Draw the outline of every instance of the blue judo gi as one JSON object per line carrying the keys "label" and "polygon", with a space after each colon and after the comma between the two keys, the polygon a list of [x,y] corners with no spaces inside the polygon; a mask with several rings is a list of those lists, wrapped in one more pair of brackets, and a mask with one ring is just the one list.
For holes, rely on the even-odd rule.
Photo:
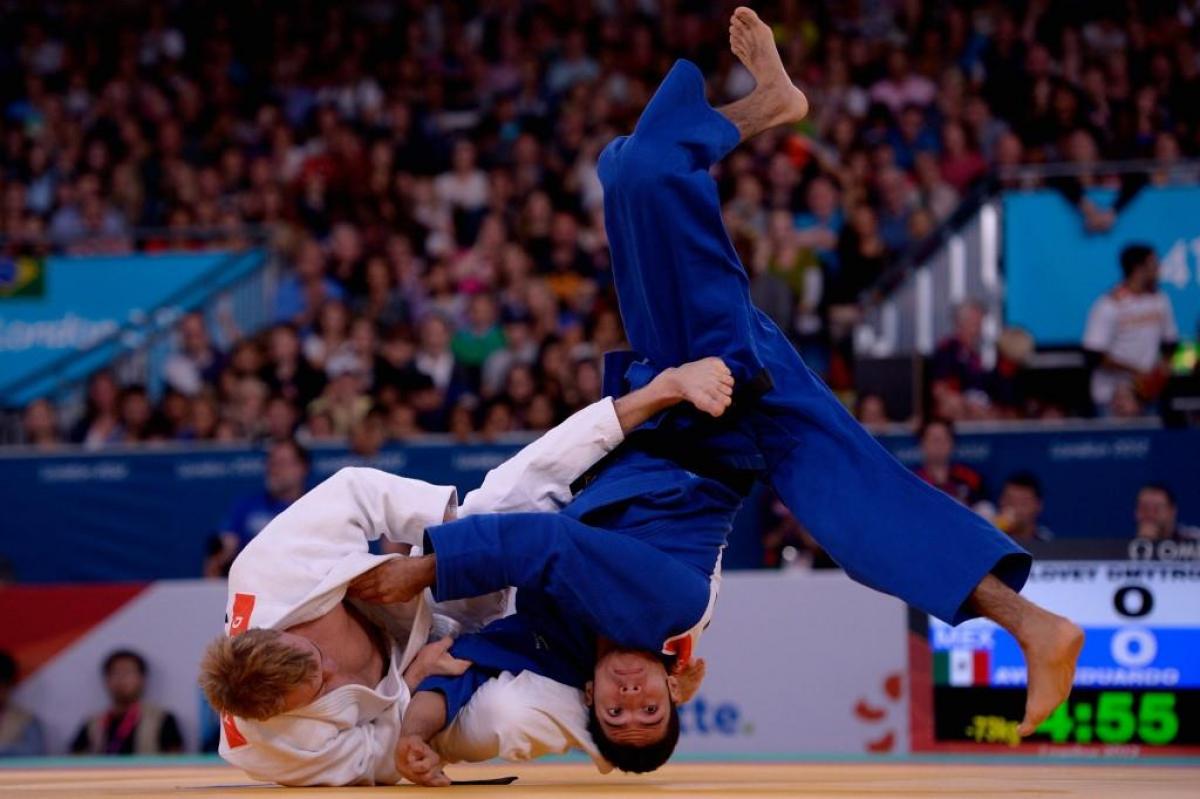
{"label": "blue judo gi", "polygon": [[778,327],[750,302],[748,278],[724,229],[717,188],[708,170],[739,143],[737,127],[707,104],[702,74],[690,61],[676,63],[640,117],[633,135],[613,140],[600,155],[599,174],[604,187],[606,225],[621,311],[630,343],[657,370],[715,354],[723,358],[742,384],[770,386],[755,400],[740,399],[739,430],[753,440],[753,450],[764,458],[767,478],[785,505],[853,579],[899,598],[952,624],[973,616],[965,600],[988,572],[1020,591],[1031,567],[1030,555],[978,515],[918,479],[869,435],[804,363]]}
{"label": "blue judo gi", "polygon": [[452,655],[472,661],[472,667],[461,677],[430,677],[418,687],[446,695],[448,723],[486,680],[504,671],[518,673],[526,669],[579,689],[592,678],[598,635],[630,648],[662,653],[665,661],[690,654],[688,634],[704,623],[714,598],[712,582],[743,493],[723,480],[698,474],[654,453],[653,430],[636,433],[598,471],[598,477],[560,513],[477,515],[427,529],[425,546],[437,556],[437,580],[432,592],[439,601],[473,596],[511,586],[517,588],[516,613],[455,641]]}
{"label": "blue judo gi", "polygon": [[[483,665],[457,681],[467,697],[490,674],[527,668],[575,686],[590,678],[596,633],[629,647],[657,650],[662,640],[690,628],[703,614],[702,593],[741,500],[741,475],[761,471],[791,511],[852,578],[954,624],[974,616],[966,602],[973,588],[990,572],[1019,591],[1032,565],[1029,554],[983,519],[911,474],[870,436],[804,363],[778,327],[751,303],[748,278],[724,229],[717,189],[708,169],[739,143],[738,129],[706,103],[703,76],[691,62],[677,61],[629,136],[619,137],[603,150],[599,163],[615,281],[626,333],[641,359],[606,365],[606,386],[620,380],[626,390],[644,385],[657,371],[709,356],[723,357],[739,384],[733,408],[719,421],[683,409],[666,413],[630,439],[562,513],[476,516],[429,530],[427,544],[438,556],[437,600],[477,595],[509,585],[518,586],[518,615],[456,642],[453,653]],[[452,696],[454,680],[438,678],[427,685]]]}

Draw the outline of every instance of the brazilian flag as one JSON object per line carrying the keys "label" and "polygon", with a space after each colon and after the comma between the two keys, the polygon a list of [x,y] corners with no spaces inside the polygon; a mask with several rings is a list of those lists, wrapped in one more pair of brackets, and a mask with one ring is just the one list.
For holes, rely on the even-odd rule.
{"label": "brazilian flag", "polygon": [[45,291],[45,259],[28,256],[20,256],[13,258],[0,255],[0,299],[42,297]]}

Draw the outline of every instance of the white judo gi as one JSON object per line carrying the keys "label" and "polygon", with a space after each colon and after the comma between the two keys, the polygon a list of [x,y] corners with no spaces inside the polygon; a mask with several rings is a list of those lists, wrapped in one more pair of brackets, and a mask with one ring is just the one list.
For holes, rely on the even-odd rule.
{"label": "white judo gi", "polygon": [[[284,629],[322,617],[344,600],[349,582],[396,555],[372,555],[368,543],[382,537],[419,548],[426,527],[468,514],[558,510],[571,500],[570,485],[625,439],[612,400],[607,398],[580,411],[489,473],[481,486],[458,505],[456,489],[363,468],[344,468],[300,498],[259,533],[235,560],[229,575],[225,632],[232,636],[251,628]],[[388,669],[378,686],[345,685],[306,706],[261,722],[223,715],[220,755],[255,778],[287,785],[393,784],[401,780],[392,757],[410,692],[401,675],[429,638],[434,612],[452,618],[468,633],[507,612],[508,592],[435,606],[428,592],[412,602],[382,606],[350,601],[387,634],[391,647]],[[482,687],[434,745],[447,762],[487,760],[498,757],[517,761],[578,748],[588,753],[603,772],[611,768],[598,753],[586,730],[587,717],[582,692],[529,672],[514,675],[505,672]]]}

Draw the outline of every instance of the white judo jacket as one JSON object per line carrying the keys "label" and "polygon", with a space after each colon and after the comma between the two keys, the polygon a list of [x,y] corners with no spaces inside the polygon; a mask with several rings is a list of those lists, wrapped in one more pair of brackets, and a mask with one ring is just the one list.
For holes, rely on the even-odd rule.
{"label": "white judo jacket", "polygon": [[[571,500],[570,484],[624,440],[612,400],[607,398],[580,411],[487,474],[483,484],[458,505],[456,489],[364,468],[344,468],[310,491],[267,525],[245,548],[230,568],[225,632],[233,636],[251,628],[284,629],[319,618],[344,601],[348,582],[397,555],[372,555],[368,543],[381,537],[420,547],[426,527],[473,513],[557,511]],[[392,759],[402,717],[411,695],[401,675],[430,636],[433,611],[452,617],[468,633],[507,612],[508,592],[435,606],[428,591],[413,602],[383,606],[355,602],[355,606],[387,633],[392,645],[389,669],[378,686],[340,686],[309,705],[262,722],[223,715],[220,755],[255,778],[287,785],[393,784],[401,780]],[[609,769],[587,734],[582,692],[532,673],[504,674],[484,685],[435,744],[447,762],[499,758],[518,760],[577,749],[586,751],[603,771]]]}

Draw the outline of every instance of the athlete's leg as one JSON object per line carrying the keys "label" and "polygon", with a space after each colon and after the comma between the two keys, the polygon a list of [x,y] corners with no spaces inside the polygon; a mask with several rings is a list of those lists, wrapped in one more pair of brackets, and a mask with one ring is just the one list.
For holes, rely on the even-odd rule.
{"label": "athlete's leg", "polygon": [[1025,653],[1029,678],[1026,712],[1021,734],[1030,734],[1069,693],[1083,634],[1074,624],[1033,604],[1018,594],[1030,569],[1030,555],[985,520],[917,478],[881,447],[852,417],[802,361],[772,322],[761,316],[760,352],[776,380],[773,388],[757,402],[759,410],[749,415],[767,462],[771,482],[787,506],[840,565],[857,581],[894,595],[952,624],[982,614],[1012,632]]}
{"label": "athlete's leg", "polygon": [[803,117],[808,103],[787,78],[767,27],[747,9],[739,9],[731,23],[731,44],[759,81],[756,90],[748,97],[718,111],[707,104],[703,79],[697,67],[686,61],[677,62],[644,111],[632,135],[614,140],[601,155],[598,171],[605,188],[606,223],[621,309],[631,344],[658,368],[679,364],[698,352],[724,357],[743,389],[759,381],[760,390],[769,384],[753,342],[753,315],[746,274],[724,229],[718,193],[708,169],[741,141],[767,128]]}

